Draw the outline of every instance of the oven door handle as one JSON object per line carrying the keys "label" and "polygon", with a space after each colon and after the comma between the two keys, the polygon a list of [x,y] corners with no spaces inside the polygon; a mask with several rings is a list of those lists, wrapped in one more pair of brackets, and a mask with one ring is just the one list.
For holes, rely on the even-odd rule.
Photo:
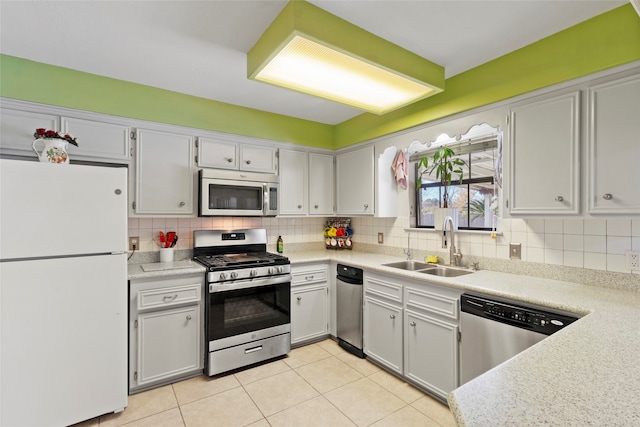
{"label": "oven door handle", "polygon": [[280,284],[291,282],[292,275],[290,274],[283,275],[259,279],[248,279],[226,282],[224,284],[214,283],[209,284],[209,293],[213,293],[257,287]]}

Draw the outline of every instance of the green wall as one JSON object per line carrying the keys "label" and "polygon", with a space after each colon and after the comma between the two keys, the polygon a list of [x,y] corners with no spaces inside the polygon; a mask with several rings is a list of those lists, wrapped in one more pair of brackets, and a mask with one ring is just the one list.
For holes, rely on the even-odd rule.
{"label": "green wall", "polygon": [[5,97],[108,114],[269,139],[322,148],[340,148],[542,88],[640,59],[640,18],[631,5],[627,4],[463,73],[446,80],[445,92],[382,116],[365,113],[337,125],[332,126],[219,102],[4,55],[0,55],[0,96]]}

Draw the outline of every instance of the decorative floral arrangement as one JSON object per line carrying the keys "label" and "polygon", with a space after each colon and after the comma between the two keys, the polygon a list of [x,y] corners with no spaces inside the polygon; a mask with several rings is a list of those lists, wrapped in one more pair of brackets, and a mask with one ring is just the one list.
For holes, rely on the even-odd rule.
{"label": "decorative floral arrangement", "polygon": [[53,130],[47,130],[43,128],[37,128],[34,134],[34,138],[53,138],[62,139],[73,145],[78,146],[77,140],[73,135],[67,134],[63,134]]}

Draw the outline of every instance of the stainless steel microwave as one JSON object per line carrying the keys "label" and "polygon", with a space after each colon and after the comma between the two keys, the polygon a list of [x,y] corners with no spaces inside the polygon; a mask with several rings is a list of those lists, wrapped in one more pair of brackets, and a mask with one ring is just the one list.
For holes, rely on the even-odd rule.
{"label": "stainless steel microwave", "polygon": [[208,169],[200,169],[199,174],[199,216],[276,216],[278,212],[278,205],[279,177],[274,174]]}

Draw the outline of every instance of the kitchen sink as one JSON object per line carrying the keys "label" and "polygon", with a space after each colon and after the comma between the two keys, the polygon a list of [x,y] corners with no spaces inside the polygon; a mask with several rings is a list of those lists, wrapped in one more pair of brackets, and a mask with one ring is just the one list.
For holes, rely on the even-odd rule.
{"label": "kitchen sink", "polygon": [[391,263],[383,264],[383,266],[391,267],[411,271],[415,271],[421,273],[443,277],[456,277],[473,273],[473,271],[453,267],[437,266],[433,264],[410,260],[405,260]]}
{"label": "kitchen sink", "polygon": [[473,271],[442,267],[436,267],[432,268],[418,270],[418,272],[437,276],[446,277],[456,277],[473,273]]}
{"label": "kitchen sink", "polygon": [[383,266],[391,267],[405,270],[414,271],[421,270],[434,267],[432,266],[434,265],[426,263],[417,261],[409,260],[395,262],[391,263],[383,264]]}

